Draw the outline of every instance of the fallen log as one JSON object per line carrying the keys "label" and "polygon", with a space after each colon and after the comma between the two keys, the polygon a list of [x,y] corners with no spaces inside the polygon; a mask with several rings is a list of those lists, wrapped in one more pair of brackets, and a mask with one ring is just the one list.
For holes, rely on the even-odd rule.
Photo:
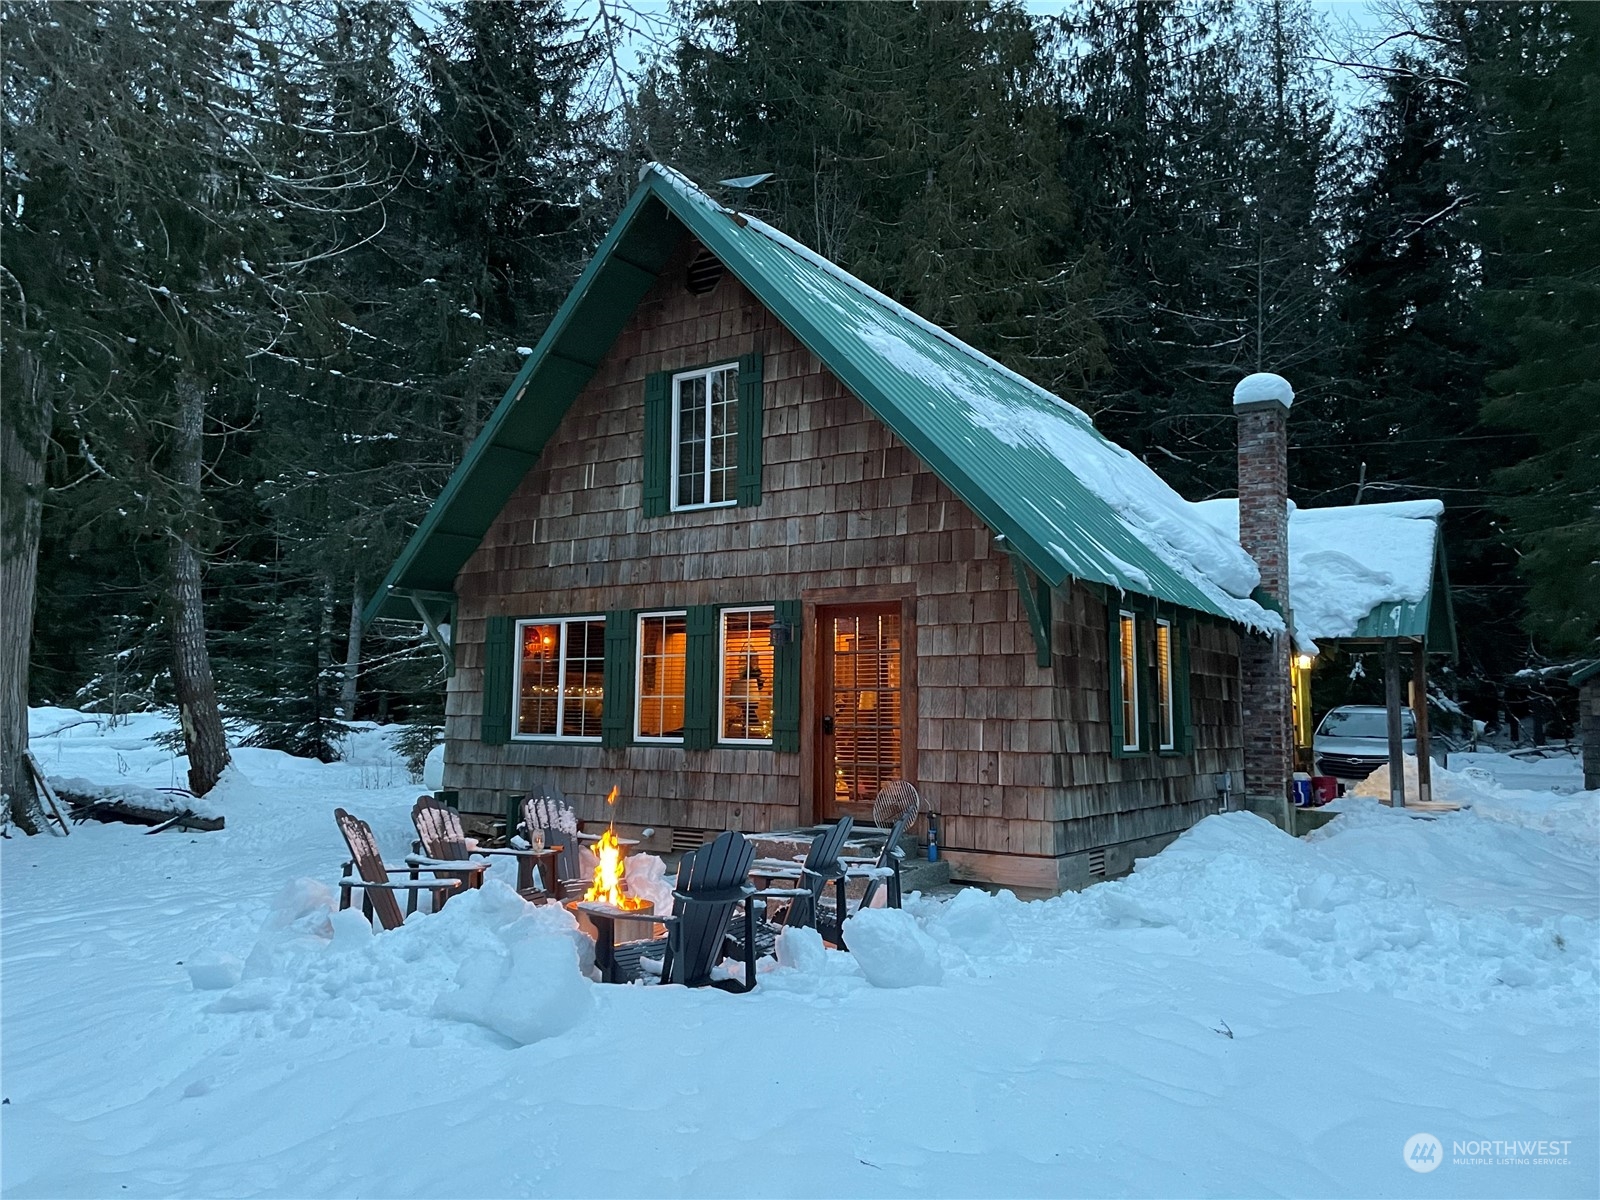
{"label": "fallen log", "polygon": [[155,826],[150,832],[158,832],[167,827],[203,831],[217,831],[224,828],[224,817],[196,815],[192,810],[148,807],[125,798],[113,798],[74,790],[72,786],[58,781],[55,785],[56,792],[68,805],[73,819],[80,822],[88,820]]}

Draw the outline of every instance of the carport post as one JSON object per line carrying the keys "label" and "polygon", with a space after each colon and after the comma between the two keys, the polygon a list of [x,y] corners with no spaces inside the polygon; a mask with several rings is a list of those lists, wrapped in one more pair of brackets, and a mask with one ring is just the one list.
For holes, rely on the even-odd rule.
{"label": "carport post", "polygon": [[1411,706],[1415,717],[1417,749],[1419,802],[1426,804],[1431,801],[1431,731],[1428,713],[1426,647],[1425,642],[1419,640],[1414,647]]}
{"label": "carport post", "polygon": [[1401,683],[1398,647],[1398,639],[1391,637],[1384,640],[1384,658],[1390,781],[1389,804],[1395,808],[1403,808],[1405,804]]}

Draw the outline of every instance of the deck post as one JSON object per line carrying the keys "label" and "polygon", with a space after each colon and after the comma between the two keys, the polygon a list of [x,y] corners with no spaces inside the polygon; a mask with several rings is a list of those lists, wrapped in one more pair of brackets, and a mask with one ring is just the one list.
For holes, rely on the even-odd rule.
{"label": "deck post", "polygon": [[1411,706],[1415,717],[1418,766],[1418,798],[1424,804],[1431,802],[1431,734],[1427,701],[1427,667],[1425,642],[1419,640],[1414,647],[1411,695]]}
{"label": "deck post", "polygon": [[1389,788],[1389,806],[1396,808],[1404,808],[1405,795],[1400,665],[1397,638],[1390,637],[1384,640],[1385,687],[1390,779]]}

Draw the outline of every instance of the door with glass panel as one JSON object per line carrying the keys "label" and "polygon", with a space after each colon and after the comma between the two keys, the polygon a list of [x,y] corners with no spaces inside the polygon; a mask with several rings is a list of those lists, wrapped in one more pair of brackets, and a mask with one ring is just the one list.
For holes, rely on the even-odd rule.
{"label": "door with glass panel", "polygon": [[850,815],[860,820],[870,820],[873,801],[882,785],[902,775],[903,698],[901,605],[893,604],[819,608],[815,747],[817,812],[821,820]]}

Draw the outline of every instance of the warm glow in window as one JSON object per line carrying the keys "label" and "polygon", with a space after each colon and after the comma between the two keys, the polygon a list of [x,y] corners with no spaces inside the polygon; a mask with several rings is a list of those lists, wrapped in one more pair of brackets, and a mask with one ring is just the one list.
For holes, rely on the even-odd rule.
{"label": "warm glow in window", "polygon": [[1176,746],[1173,689],[1172,646],[1172,627],[1170,621],[1158,620],[1155,628],[1157,724],[1161,749],[1170,750]]}
{"label": "warm glow in window", "polygon": [[517,685],[516,734],[523,737],[599,738],[603,702],[604,618],[580,618],[576,619],[518,622],[520,648]]}
{"label": "warm glow in window", "polygon": [[738,366],[726,365],[673,377],[673,479],[672,508],[681,509],[732,504],[737,500]]}
{"label": "warm glow in window", "polygon": [[773,655],[771,632],[774,610],[770,608],[725,610],[721,613],[721,710],[719,739],[725,742],[749,742],[769,744],[772,739],[773,691]]}
{"label": "warm glow in window", "polygon": [[639,617],[639,653],[638,704],[636,714],[636,736],[642,739],[681,741],[684,733],[687,631],[687,616],[682,612]]}
{"label": "warm glow in window", "polygon": [[1122,750],[1135,750],[1140,747],[1136,622],[1134,614],[1122,612],[1120,616],[1120,657],[1123,742]]}

